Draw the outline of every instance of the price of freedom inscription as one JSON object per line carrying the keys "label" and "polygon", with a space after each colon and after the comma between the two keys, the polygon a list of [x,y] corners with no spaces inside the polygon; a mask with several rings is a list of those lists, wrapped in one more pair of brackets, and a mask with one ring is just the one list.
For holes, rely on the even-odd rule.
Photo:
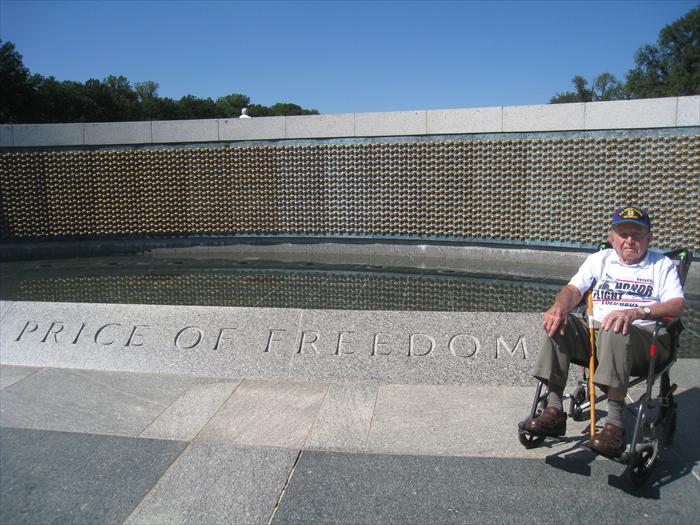
{"label": "price of freedom inscription", "polygon": [[232,377],[257,376],[437,383],[458,382],[521,384],[530,382],[529,372],[542,340],[539,314],[476,312],[394,312],[282,309],[14,302],[3,305],[0,359],[6,364],[194,374]]}

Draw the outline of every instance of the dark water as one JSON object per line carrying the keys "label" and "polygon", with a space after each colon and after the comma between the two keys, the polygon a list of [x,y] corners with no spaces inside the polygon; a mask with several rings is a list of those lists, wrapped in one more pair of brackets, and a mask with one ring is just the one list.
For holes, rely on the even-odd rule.
{"label": "dark water", "polygon": [[[7,262],[0,264],[0,300],[138,304],[156,304],[358,310],[427,311],[540,312],[548,309],[563,281],[514,279],[504,272],[490,275],[451,271],[422,270],[388,266],[300,264],[253,260],[158,258],[146,256],[124,256]],[[700,299],[688,300],[688,309],[683,321],[687,328],[682,334],[680,357],[700,357],[700,337],[694,327],[700,326]]]}

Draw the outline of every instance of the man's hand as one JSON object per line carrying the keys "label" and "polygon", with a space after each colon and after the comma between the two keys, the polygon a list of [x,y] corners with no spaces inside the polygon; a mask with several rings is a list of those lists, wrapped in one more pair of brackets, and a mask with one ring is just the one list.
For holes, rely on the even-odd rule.
{"label": "man's hand", "polygon": [[[609,313],[603,320],[602,325],[602,329],[607,330],[611,329],[618,334],[621,330],[623,335],[627,335],[633,322],[638,319],[644,319],[644,314],[642,308],[633,308],[614,311]],[[684,308],[684,298],[673,298],[662,303],[658,303],[651,305],[651,313],[647,319],[672,318],[677,318],[682,315]]]}
{"label": "man's hand", "polygon": [[604,330],[609,330],[611,329],[616,333],[622,332],[623,336],[628,334],[633,321],[634,321],[643,317],[639,313],[639,309],[635,308],[633,309],[626,309],[613,311],[606,315],[602,323],[601,328]]}
{"label": "man's hand", "polygon": [[564,336],[564,331],[566,326],[568,317],[566,312],[562,307],[560,303],[556,302],[551,308],[544,313],[543,323],[543,327],[549,337],[553,337],[558,330],[560,335]]}
{"label": "man's hand", "polygon": [[581,301],[582,297],[580,292],[574,285],[567,284],[560,290],[552,307],[544,313],[543,323],[543,327],[549,337],[553,337],[558,332],[563,336],[566,325],[568,321],[568,313]]}

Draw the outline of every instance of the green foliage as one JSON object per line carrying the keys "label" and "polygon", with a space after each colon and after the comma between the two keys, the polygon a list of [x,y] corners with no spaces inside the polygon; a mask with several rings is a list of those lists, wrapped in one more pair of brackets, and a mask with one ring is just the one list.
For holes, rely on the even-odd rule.
{"label": "green foliage", "polygon": [[250,107],[249,114],[255,116],[319,114],[317,110],[309,110],[292,103],[279,103],[269,107],[251,103],[250,98],[244,94],[234,93],[220,97],[215,102],[211,98],[201,99],[191,95],[184,96],[178,101],[157,95],[159,84],[153,81],[138,82],[132,87],[127,77],[111,75],[102,80],[91,79],[83,83],[72,81],[60,81],[52,77],[31,74],[22,61],[22,57],[16,50],[14,44],[0,41],[0,115],[0,123],[32,123],[91,122],[190,119],[239,117],[243,107]]}
{"label": "green foliage", "polygon": [[318,114],[318,111],[314,110],[305,110],[296,104],[290,103],[276,103],[270,107],[271,114],[277,116],[286,116],[303,115]]}
{"label": "green foliage", "polygon": [[660,32],[657,46],[645,44],[637,50],[634,57],[635,67],[628,72],[624,83],[619,82],[614,76],[606,72],[595,78],[590,89],[586,80],[579,76],[572,78],[575,90],[559,93],[550,99],[550,103],[584,102],[658,97],[700,95],[700,7],[696,7],[677,21],[663,28]]}
{"label": "green foliage", "polygon": [[221,117],[238,117],[241,115],[242,109],[250,105],[250,98],[243,94],[234,93],[218,98],[216,102],[217,111]]}
{"label": "green foliage", "polygon": [[550,99],[550,103],[590,102],[595,101],[618,100],[627,98],[624,86],[612,74],[605,72],[594,79],[592,87],[588,89],[588,81],[580,76],[576,76],[571,80],[576,90],[558,94]]}
{"label": "green foliage", "polygon": [[663,28],[660,33],[657,46],[647,45],[640,48],[635,55],[635,67],[627,74],[627,88],[634,98],[642,98],[666,96],[683,96],[700,94],[700,7],[696,7],[679,20]]}
{"label": "green foliage", "polygon": [[22,58],[10,41],[0,45],[0,122],[7,123],[23,122],[33,118],[34,114],[33,100],[35,79],[30,77],[28,69],[23,65]]}

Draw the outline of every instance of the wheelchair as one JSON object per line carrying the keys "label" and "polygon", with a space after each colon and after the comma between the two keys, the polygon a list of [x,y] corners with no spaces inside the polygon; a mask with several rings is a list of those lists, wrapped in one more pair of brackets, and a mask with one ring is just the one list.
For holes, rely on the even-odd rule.
{"label": "wheelchair", "polygon": [[[648,370],[633,370],[630,378],[629,389],[646,381],[644,392],[637,401],[627,405],[635,417],[635,423],[631,441],[624,452],[619,456],[611,459],[626,466],[626,474],[635,485],[644,484],[651,474],[663,449],[671,444],[675,433],[677,417],[677,405],[673,395],[678,385],[671,384],[669,372],[677,358],[680,332],[684,329],[680,320],[663,319],[656,322],[652,335],[652,341],[649,348],[650,362]],[[572,392],[563,396],[563,403],[569,402],[568,416],[577,421],[581,421],[590,415],[591,404],[590,400],[589,379],[587,372],[588,363],[578,362],[583,371],[581,378]],[[544,383],[538,380],[529,416],[518,424],[518,435],[520,443],[528,449],[539,446],[547,439],[562,441],[561,437],[547,437],[532,433],[525,429],[525,424],[528,419],[537,417],[546,406],[548,391]],[[675,262],[681,285],[684,286],[692,258],[692,253],[685,248],[663,253]],[[663,327],[670,336],[670,356],[668,361],[657,363],[655,346],[658,334]],[[654,383],[659,380],[659,394],[655,397],[652,392]],[[601,393],[594,398],[596,403],[607,399],[607,394]],[[600,245],[599,249],[610,247],[605,243]]]}

